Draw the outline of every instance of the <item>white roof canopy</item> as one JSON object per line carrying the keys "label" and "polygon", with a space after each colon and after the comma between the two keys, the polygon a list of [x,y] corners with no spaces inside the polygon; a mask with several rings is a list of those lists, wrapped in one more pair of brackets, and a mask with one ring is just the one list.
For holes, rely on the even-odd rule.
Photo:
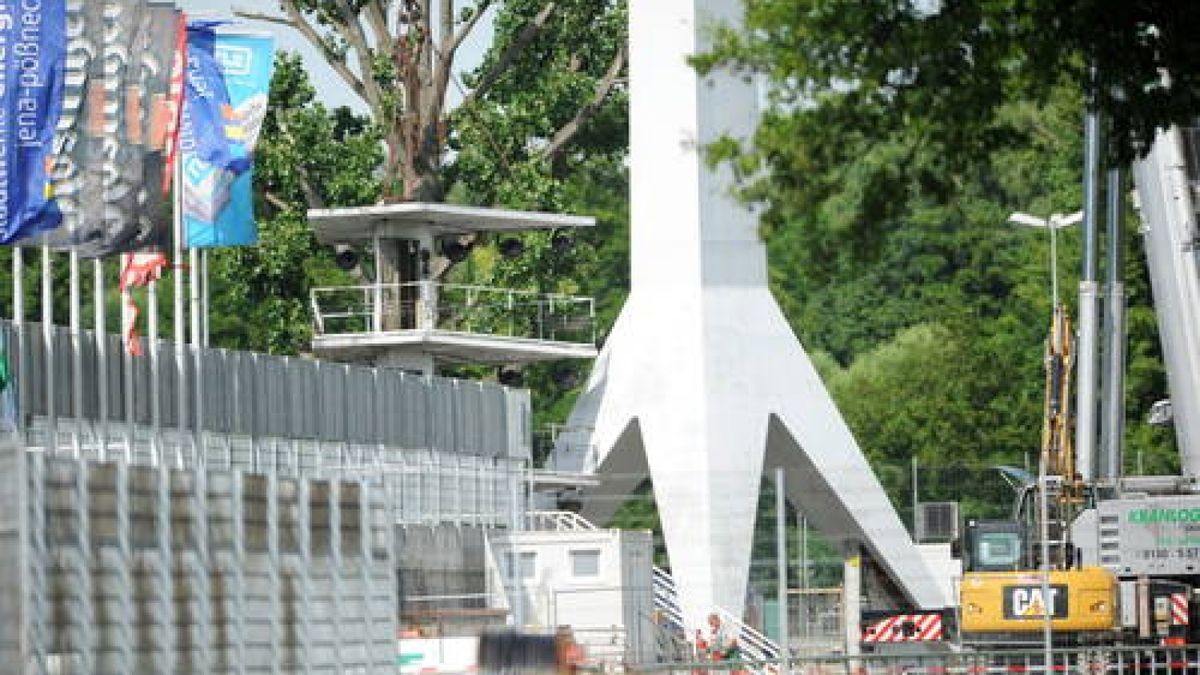
{"label": "white roof canopy", "polygon": [[308,218],[320,243],[329,244],[368,241],[378,236],[384,239],[412,238],[421,233],[435,236],[458,235],[484,231],[520,231],[542,229],[589,227],[596,223],[593,217],[456,205],[439,203],[405,202],[392,204],[358,207],[309,210]]}

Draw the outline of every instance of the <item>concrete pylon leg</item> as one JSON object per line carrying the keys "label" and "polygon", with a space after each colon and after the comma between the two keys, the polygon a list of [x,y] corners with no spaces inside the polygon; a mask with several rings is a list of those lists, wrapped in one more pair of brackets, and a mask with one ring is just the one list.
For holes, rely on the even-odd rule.
{"label": "concrete pylon leg", "polygon": [[862,571],[862,560],[861,549],[855,545],[846,546],[843,568],[842,613],[844,630],[845,654],[849,656],[860,655],[861,625]]}
{"label": "concrete pylon leg", "polygon": [[655,448],[648,456],[658,511],[670,557],[672,574],[680,591],[680,604],[690,625],[703,626],[706,615],[718,606],[740,617],[745,598],[762,469],[765,420],[745,425],[716,424],[682,415],[643,421],[643,438],[648,448]]}

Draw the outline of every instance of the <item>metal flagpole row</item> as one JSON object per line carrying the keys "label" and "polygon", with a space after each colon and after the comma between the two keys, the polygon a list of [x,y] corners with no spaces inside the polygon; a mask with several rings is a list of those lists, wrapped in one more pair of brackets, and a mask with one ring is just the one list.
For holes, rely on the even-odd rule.
{"label": "metal flagpole row", "polygon": [[147,287],[147,336],[150,376],[150,410],[151,432],[151,451],[155,462],[167,463],[166,453],[161,433],[160,364],[157,280],[151,280]]}
{"label": "metal flagpole row", "polygon": [[71,413],[74,419],[72,445],[73,455],[76,459],[80,459],[84,423],[83,404],[83,360],[81,334],[81,314],[80,259],[78,252],[73,249],[69,255],[69,326],[72,355],[71,363],[72,367],[72,408]]}
{"label": "metal flagpole row", "polygon": [[24,408],[28,403],[28,387],[25,375],[29,371],[26,355],[26,341],[24,331],[24,318],[25,312],[23,276],[24,272],[23,257],[23,249],[14,246],[12,262],[13,288],[13,319],[17,344],[16,344],[18,364],[16,379],[18,389],[17,404],[18,413],[17,418],[18,429],[22,432],[26,431]]}
{"label": "metal flagpole row", "polygon": [[207,463],[204,440],[203,421],[203,390],[201,338],[200,260],[199,249],[189,248],[190,315],[191,323],[191,345],[193,361],[193,373],[195,420],[193,442],[195,447],[196,468],[204,468]]}
{"label": "metal flagpole row", "polygon": [[[124,377],[122,378],[123,388],[123,401],[125,428],[125,460],[128,464],[134,461],[134,427],[135,419],[133,413],[133,385],[132,381],[133,365],[130,341],[132,339],[127,330],[133,319],[131,303],[131,292],[127,287],[121,291],[121,309],[123,338],[122,361]],[[124,269],[129,263],[130,254],[121,254],[121,268]]]}
{"label": "metal flagpole row", "polygon": [[177,371],[177,423],[178,429],[177,464],[182,467],[182,449],[181,445],[187,429],[188,410],[185,351],[185,321],[183,263],[182,182],[182,155],[177,155],[174,171],[173,218],[173,251],[172,255],[174,292],[173,301],[173,313],[176,367]]}
{"label": "metal flagpole row", "polygon": [[200,316],[202,323],[201,339],[200,345],[208,349],[210,336],[209,307],[210,296],[209,275],[209,253],[208,249],[201,249],[201,286],[202,292],[201,301]]}
{"label": "metal flagpole row", "polygon": [[41,293],[42,325],[45,358],[44,362],[45,396],[48,420],[46,450],[57,450],[58,441],[57,428],[57,412],[55,408],[56,392],[56,369],[54,344],[52,256],[49,246],[42,246]]}
{"label": "metal flagpole row", "polygon": [[105,289],[103,263],[101,259],[93,260],[94,285],[94,316],[98,371],[98,425],[97,437],[99,462],[107,461],[108,426],[109,409],[108,392],[108,339],[106,321]]}

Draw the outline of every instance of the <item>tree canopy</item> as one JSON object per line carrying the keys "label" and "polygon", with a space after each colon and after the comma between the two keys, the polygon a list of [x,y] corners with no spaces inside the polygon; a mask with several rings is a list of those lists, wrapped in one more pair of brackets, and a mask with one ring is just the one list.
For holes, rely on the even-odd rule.
{"label": "tree canopy", "polygon": [[[723,28],[720,48],[699,61],[705,68],[727,59],[769,73],[776,104],[828,107],[835,98],[860,132],[878,128],[880,133],[923,120],[929,123],[924,132],[963,153],[972,153],[980,143],[995,138],[989,125],[1007,101],[1026,100],[1045,105],[1060,92],[1062,82],[1080,83],[1095,104],[1113,118],[1109,143],[1114,155],[1127,158],[1151,139],[1155,128],[1189,121],[1200,107],[1200,49],[1193,34],[1200,23],[1200,4],[1167,0],[1134,0],[1116,3],[1103,0],[1023,0],[1019,2],[984,2],[973,0],[747,0],[746,31]],[[885,120],[874,116],[880,109],[890,111]]]}
{"label": "tree canopy", "polygon": [[[1074,211],[1081,205],[1081,118],[1090,96],[1110,113],[1109,142],[1114,160],[1131,155],[1156,126],[1184,119],[1196,110],[1195,53],[1180,21],[1197,10],[1171,4],[1134,2],[1097,19],[1109,3],[868,2],[791,0],[748,0],[745,31],[720,28],[715,52],[697,59],[699,68],[751,69],[765,76],[768,106],[750,147],[717,146],[714,157],[734,161],[746,179],[744,195],[767,206],[762,226],[772,255],[772,286],[806,346],[830,355],[821,371],[859,440],[877,467],[918,457],[928,464],[968,458],[978,463],[1014,462],[1037,449],[1041,406],[1041,350],[1050,315],[1045,238],[1007,227],[1005,217],[1014,210],[1043,214]],[[1126,235],[1126,276],[1131,307],[1127,458],[1144,455],[1166,470],[1174,461],[1169,437],[1140,424],[1152,401],[1166,393],[1139,239]],[[1060,249],[1063,289],[1077,283],[1078,232],[1065,231]],[[1127,55],[1118,59],[1112,45],[1126,45]]]}
{"label": "tree canopy", "polygon": [[[556,84],[588,95],[556,98],[560,105],[575,105],[554,129],[536,129],[546,140],[533,153],[550,159],[561,155],[604,104],[624,68],[624,49],[604,49],[606,26],[588,26],[579,22],[600,18],[612,12],[611,2],[456,0],[279,0],[280,14],[241,12],[244,16],[291,27],[319,50],[347,87],[365,102],[385,144],[381,182],[384,201],[443,201],[448,186],[444,172],[448,161],[447,146],[455,121],[448,96],[452,87],[460,88],[465,109],[499,84],[515,82],[514,63],[530,59],[530,47],[560,76]],[[498,38],[483,67],[465,84],[456,81],[457,53],[489,10],[502,5],[497,25]],[[599,46],[585,49],[590,40],[577,41],[568,64],[545,36],[580,36],[580,28],[598,29],[588,36]],[[531,123],[545,122],[555,116],[547,113]],[[523,142],[526,137],[511,137],[504,142]]]}

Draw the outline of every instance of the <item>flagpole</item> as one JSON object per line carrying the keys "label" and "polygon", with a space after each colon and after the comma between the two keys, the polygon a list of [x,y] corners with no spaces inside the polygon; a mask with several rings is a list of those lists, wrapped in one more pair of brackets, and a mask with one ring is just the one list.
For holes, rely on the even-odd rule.
{"label": "flagpole", "polygon": [[[132,463],[134,456],[134,443],[133,382],[133,359],[131,351],[131,342],[133,338],[128,328],[133,320],[131,290],[127,284],[121,291],[122,342],[123,384],[123,393],[125,424],[125,463]],[[121,262],[120,269],[125,270],[129,265],[131,254],[126,253],[121,255]]]}
{"label": "flagpole", "polygon": [[197,449],[197,456],[201,467],[207,466],[207,457],[205,445],[203,424],[204,414],[202,359],[202,327],[203,319],[201,309],[201,250],[196,248],[189,248],[190,282],[190,300],[191,338],[194,369],[195,438]]}
{"label": "flagpole", "polygon": [[206,462],[204,455],[202,422],[203,416],[203,379],[200,371],[201,363],[201,331],[200,250],[196,248],[189,248],[189,310],[193,364],[194,404],[195,415],[194,440],[196,448],[196,456],[200,466],[204,466]]}
{"label": "flagpole", "polygon": [[151,438],[152,452],[158,462],[166,464],[161,437],[160,365],[159,346],[158,305],[157,280],[151,280],[148,285],[147,294],[148,314],[147,323],[150,375],[150,412],[152,432]]}
{"label": "flagpole", "polygon": [[183,234],[182,211],[183,169],[184,154],[180,148],[176,153],[174,169],[173,212],[173,262],[175,267],[173,277],[174,288],[173,307],[174,334],[177,377],[177,413],[178,435],[176,441],[176,460],[179,468],[183,468],[182,442],[187,425],[187,413],[188,409],[185,354],[184,347],[186,339],[185,333],[183,259]]}
{"label": "flagpole", "polygon": [[42,245],[42,281],[41,286],[42,322],[45,362],[46,402],[47,408],[47,443],[46,452],[58,450],[58,438],[56,400],[56,379],[53,310],[52,254],[48,246]]}
{"label": "flagpole", "polygon": [[83,365],[81,331],[81,315],[80,260],[77,250],[71,250],[69,254],[69,325],[72,355],[72,413],[74,418],[72,447],[74,459],[79,459],[82,451],[81,440],[83,429],[83,386],[82,377]]}
{"label": "flagpole", "polygon": [[26,341],[24,327],[25,305],[24,301],[23,264],[23,249],[19,247],[14,247],[12,264],[13,280],[13,319],[17,343],[17,365],[16,380],[18,389],[17,396],[18,429],[22,432],[26,430],[23,411],[28,402],[26,379],[25,375],[28,371],[26,355]]}
{"label": "flagpole", "polygon": [[209,249],[206,248],[201,250],[201,283],[202,293],[201,306],[202,328],[202,346],[208,349],[210,342],[210,332],[209,303],[210,297],[209,274]]}
{"label": "flagpole", "polygon": [[98,258],[93,261],[94,284],[94,314],[98,372],[98,416],[99,420],[98,439],[99,451],[98,458],[101,463],[107,461],[108,424],[109,418],[108,381],[109,377],[108,360],[108,336],[106,326],[105,286],[102,259]]}

